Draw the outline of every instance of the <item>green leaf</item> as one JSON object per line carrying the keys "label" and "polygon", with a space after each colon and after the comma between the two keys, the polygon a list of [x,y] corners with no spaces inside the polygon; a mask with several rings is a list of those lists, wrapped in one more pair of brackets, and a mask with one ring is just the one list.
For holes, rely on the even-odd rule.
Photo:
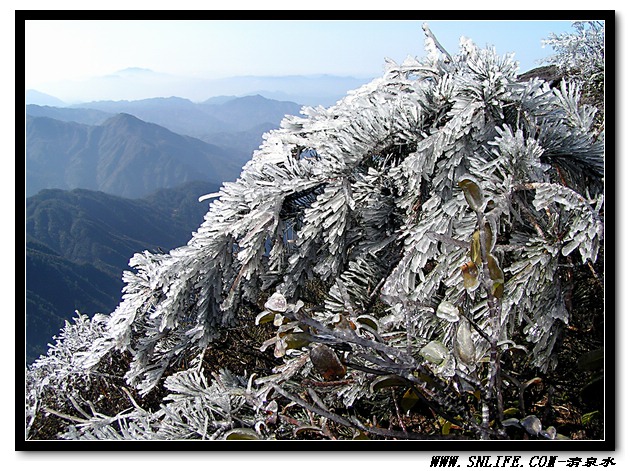
{"label": "green leaf", "polygon": [[372,329],[376,332],[379,332],[379,323],[377,319],[371,315],[363,314],[364,315],[359,315],[356,320],[360,324],[368,327]]}
{"label": "green leaf", "polygon": [[502,298],[504,289],[504,275],[502,270],[499,265],[498,260],[492,254],[488,254],[488,268],[491,280],[492,280],[492,295],[499,299]]}
{"label": "green leaf", "polygon": [[224,440],[259,440],[262,438],[253,429],[245,428],[236,428],[227,432],[224,436]]}
{"label": "green leaf", "polygon": [[471,239],[470,256],[471,260],[478,266],[482,264],[481,244],[480,241],[480,233],[477,229],[473,234]]}
{"label": "green leaf", "polygon": [[309,345],[313,338],[311,335],[305,332],[295,332],[289,333],[283,337],[287,349],[299,349],[308,345]]}
{"label": "green leaf", "polygon": [[267,310],[264,310],[256,316],[255,321],[255,325],[258,325],[268,323],[274,320],[275,314]]}
{"label": "green leaf", "polygon": [[460,181],[458,185],[463,191],[467,202],[470,208],[476,211],[482,211],[484,204],[484,198],[481,190],[479,186],[476,182],[469,178],[465,178]]}
{"label": "green leaf", "polygon": [[405,412],[409,412],[416,404],[419,400],[419,396],[416,393],[414,389],[408,389],[405,393],[401,399],[400,405],[401,409]]}
{"label": "green leaf", "polygon": [[382,389],[401,386],[405,386],[409,383],[398,375],[387,375],[385,376],[380,376],[373,381],[370,385],[370,391],[373,393]]}
{"label": "green leaf", "polygon": [[504,282],[504,275],[498,261],[494,255],[488,253],[488,267],[490,276],[493,281],[499,281]]}
{"label": "green leaf", "polygon": [[514,416],[516,415],[520,412],[518,408],[514,407],[509,407],[511,408],[506,408],[503,412],[505,417],[506,416]]}
{"label": "green leaf", "polygon": [[601,412],[599,410],[584,414],[581,418],[581,421],[582,425],[586,426],[590,424],[601,416]]}
{"label": "green leaf", "polygon": [[493,282],[491,290],[492,295],[496,298],[500,300],[503,296],[504,292],[504,284],[501,280],[501,282]]}
{"label": "green leaf", "polygon": [[[479,266],[482,264],[481,241],[481,234],[480,230],[476,230],[473,234],[471,240],[471,244],[470,255],[471,259],[475,264]],[[492,228],[490,224],[486,222],[484,228],[485,251],[488,256],[494,247],[494,236]]]}
{"label": "green leaf", "polygon": [[442,426],[441,431],[442,435],[448,435],[453,424],[449,421],[444,421],[444,423]]}

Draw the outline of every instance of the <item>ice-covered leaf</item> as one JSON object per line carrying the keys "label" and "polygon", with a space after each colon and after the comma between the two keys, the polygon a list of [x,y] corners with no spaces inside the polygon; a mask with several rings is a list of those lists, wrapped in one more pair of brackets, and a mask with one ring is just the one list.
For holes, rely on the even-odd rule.
{"label": "ice-covered leaf", "polygon": [[379,321],[373,316],[365,314],[361,315],[359,315],[356,320],[359,325],[363,325],[368,327],[374,331],[377,332],[379,331]]}
{"label": "ice-covered leaf", "polygon": [[480,283],[479,276],[479,270],[477,266],[474,262],[470,261],[460,267],[464,283],[464,287],[468,290],[473,291],[478,287]]}
{"label": "ice-covered leaf", "polygon": [[423,357],[429,361],[433,363],[438,365],[442,364],[449,354],[448,350],[440,341],[433,340],[423,347],[420,352]]}
{"label": "ice-covered leaf", "polygon": [[542,430],[542,425],[540,419],[534,415],[529,415],[521,420],[520,422],[523,428],[530,434],[535,436],[539,434]]}
{"label": "ice-covered leaf", "polygon": [[276,292],[266,301],[264,307],[270,311],[277,313],[282,313],[286,312],[287,308],[287,302],[284,296],[280,293]]}
{"label": "ice-covered leaf", "polygon": [[558,435],[556,430],[555,427],[551,426],[546,429],[541,431],[540,435],[547,439],[554,440],[556,439]]}
{"label": "ice-covered leaf", "polygon": [[460,315],[459,308],[450,302],[445,300],[443,300],[438,306],[436,310],[436,315],[440,318],[449,322],[456,322],[460,320]]}
{"label": "ice-covered leaf", "polygon": [[506,419],[501,422],[504,427],[521,427],[521,423],[520,423],[519,419],[515,418],[509,418],[507,419]]}
{"label": "ice-covered leaf", "polygon": [[474,365],[476,358],[476,348],[472,338],[472,334],[470,324],[468,321],[463,319],[458,325],[457,328],[455,340],[455,351],[460,361],[470,366]]}

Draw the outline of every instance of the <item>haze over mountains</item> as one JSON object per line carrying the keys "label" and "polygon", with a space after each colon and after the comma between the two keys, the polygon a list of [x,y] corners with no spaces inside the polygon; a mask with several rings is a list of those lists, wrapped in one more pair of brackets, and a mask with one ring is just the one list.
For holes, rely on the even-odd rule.
{"label": "haze over mountains", "polygon": [[[202,222],[208,202],[198,203],[198,196],[218,191],[222,182],[236,180],[242,168],[262,142],[263,133],[278,126],[286,114],[299,114],[302,105],[255,96],[244,97],[220,96],[198,103],[177,97],[140,100],[91,102],[74,106],[27,104],[25,119],[25,167],[26,361],[31,362],[46,351],[47,345],[76,310],[88,315],[113,312],[120,299],[123,273],[132,254],[145,250],[155,252],[185,245]],[[58,103],[54,98],[38,95],[41,102]]]}
{"label": "haze over mountains", "polygon": [[219,183],[236,179],[242,167],[262,141],[263,133],[278,126],[286,114],[299,114],[301,106],[295,103],[271,100],[258,96],[229,98],[199,104],[177,97],[130,101],[93,102],[77,107],[67,108],[33,105],[26,106],[26,195],[31,196],[45,188],[73,189],[78,188],[97,190],[125,197],[141,197],[160,188],[170,188],[190,180],[204,180]]}
{"label": "haze over mountains", "polygon": [[115,195],[134,198],[144,196],[160,188],[170,188],[192,180],[213,180],[216,184],[231,179],[239,173],[245,158],[194,138],[178,135],[160,126],[142,121],[130,114],[116,114],[98,127],[40,117],[34,118],[26,116],[26,195],[31,196],[46,188],[72,189],[79,188],[102,191]]}
{"label": "haze over mountains", "polygon": [[[104,76],[88,78],[83,80],[65,80],[43,84],[37,89],[70,105],[97,100],[136,100],[160,96],[175,96],[184,97],[196,102],[201,102],[216,96],[243,96],[260,94],[266,98],[283,101],[292,101],[302,105],[317,106],[330,106],[345,95],[347,91],[357,88],[370,81],[373,77],[357,77],[322,74],[316,75],[254,76],[238,76],[219,78],[207,78],[176,76],[136,67],[131,67]],[[59,103],[46,102],[36,101],[27,95],[27,104],[35,104],[59,106]]]}

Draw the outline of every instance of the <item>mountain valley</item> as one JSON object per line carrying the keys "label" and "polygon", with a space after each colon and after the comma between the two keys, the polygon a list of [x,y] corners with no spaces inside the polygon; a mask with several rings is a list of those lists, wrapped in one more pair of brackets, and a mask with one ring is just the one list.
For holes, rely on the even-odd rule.
{"label": "mountain valley", "polygon": [[301,108],[297,103],[273,100],[256,95],[244,97],[223,96],[196,103],[176,97],[129,101],[92,102],[71,106],[59,106],[61,101],[45,95],[47,105],[27,104],[25,111],[25,174],[26,360],[31,362],[46,351],[46,346],[67,320],[75,315],[75,310],[89,315],[113,312],[121,297],[122,275],[132,254],[143,251],[161,252],[186,244],[201,223],[208,207],[207,202],[199,203],[198,196],[218,191],[222,183],[236,179],[267,131],[277,127],[286,114],[298,114]]}
{"label": "mountain valley", "polygon": [[45,346],[59,330],[65,320],[73,317],[75,309],[90,316],[97,312],[108,313],[114,310],[120,299],[122,286],[122,272],[128,268],[128,261],[134,253],[148,250],[154,253],[185,245],[202,222],[208,206],[206,202],[198,202],[198,196],[219,190],[218,185],[206,182],[190,182],[178,188],[160,190],[142,199],[127,199],[100,192],[81,189],[71,190],[43,190],[36,195],[26,199],[26,258],[26,330],[27,360],[31,361],[45,352]]}

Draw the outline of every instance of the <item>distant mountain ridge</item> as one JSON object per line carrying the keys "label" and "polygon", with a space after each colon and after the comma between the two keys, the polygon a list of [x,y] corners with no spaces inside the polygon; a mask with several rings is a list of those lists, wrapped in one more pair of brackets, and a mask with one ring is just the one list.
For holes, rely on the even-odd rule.
{"label": "distant mountain ridge", "polygon": [[[46,350],[46,345],[77,309],[82,313],[111,312],[119,302],[123,285],[121,276],[133,254],[144,250],[159,251],[185,245],[203,220],[208,205],[197,201],[199,195],[216,192],[223,181],[233,181],[239,176],[242,166],[262,142],[262,134],[277,127],[286,114],[299,114],[301,106],[296,103],[272,100],[259,96],[238,97],[222,96],[199,103],[176,97],[142,100],[131,102],[102,102],[70,107],[27,104],[25,119],[26,150],[25,161],[26,216],[25,233],[27,361],[31,362]],[[133,74],[150,72],[126,71]]]}
{"label": "distant mountain ridge", "polygon": [[90,125],[99,125],[103,123],[115,114],[94,109],[80,108],[74,108],[51,106],[46,106],[31,104],[26,104],[26,115],[33,117],[45,117],[59,120],[60,121],[67,121]]}
{"label": "distant mountain ridge", "polygon": [[[242,96],[260,94],[270,99],[290,101],[310,106],[330,106],[346,95],[348,91],[357,88],[377,77],[359,77],[324,74],[304,75],[259,76],[247,75],[216,78],[207,78],[175,76],[146,69],[131,68],[98,77],[78,81],[64,80],[44,85],[42,90],[51,95],[61,97],[66,103],[78,103],[93,100],[122,99],[133,100],[154,96],[182,96],[197,102],[206,101],[208,97],[225,96]],[[53,103],[40,103],[31,100],[29,103],[49,105]]]}
{"label": "distant mountain ridge", "polygon": [[186,99],[177,97],[159,97],[134,101],[123,100],[119,101],[103,101],[89,102],[73,106],[88,109],[115,114],[124,113],[132,115],[146,122],[157,124],[179,134],[196,137],[209,130],[216,130],[223,131],[228,129],[227,125],[221,120],[205,112],[201,106]]}
{"label": "distant mountain ridge", "polygon": [[53,106],[62,107],[67,105],[63,101],[55,97],[50,95],[33,89],[30,89],[25,91],[25,104],[35,104],[43,106]]}
{"label": "distant mountain ridge", "polygon": [[83,103],[77,107],[112,113],[129,113],[145,121],[157,124],[175,132],[211,142],[211,137],[214,133],[227,132],[241,132],[256,128],[263,124],[276,128],[286,115],[299,115],[302,106],[294,102],[273,100],[264,97],[260,95],[231,98],[226,101],[217,100],[198,103],[179,97],[155,98],[133,101],[104,101]]}
{"label": "distant mountain ridge", "polygon": [[169,250],[187,243],[201,223],[208,208],[207,202],[198,202],[198,196],[219,190],[218,185],[206,182],[190,182],[178,188],[160,190],[143,199],[128,199],[90,190],[44,190],[32,197],[26,199],[25,225],[26,239],[26,310],[27,356],[30,362],[45,351],[46,345],[59,330],[64,321],[73,317],[75,309],[90,316],[97,312],[110,313],[120,300],[122,286],[122,272],[128,268],[128,262],[132,254],[146,250],[154,252]]}
{"label": "distant mountain ridge", "polygon": [[[209,99],[202,103],[194,103],[189,100],[177,97],[157,98],[133,101],[113,101],[93,102],[61,108],[48,106],[26,105],[26,115],[34,117],[47,117],[59,120],[94,126],[102,125],[110,118],[119,113],[129,114],[149,123],[157,124],[177,134],[192,137],[222,148],[224,152],[237,158],[241,164],[250,159],[254,150],[260,146],[263,134],[278,127],[285,115],[299,115],[302,106],[293,102],[271,100],[259,95],[240,97],[226,96]],[[231,179],[237,178],[238,174],[234,174]]]}
{"label": "distant mountain ridge", "polygon": [[121,267],[125,267],[131,254],[145,249],[154,251],[158,247],[171,248],[188,241],[192,233],[201,223],[209,205],[196,201],[203,194],[218,191],[219,185],[206,182],[191,182],[175,189],[162,189],[143,199],[128,199],[101,192],[82,189],[71,190],[43,190],[36,195],[26,199],[26,227],[27,241],[34,240],[48,247],[56,253],[76,263],[93,263],[101,270],[119,275]]}
{"label": "distant mountain ridge", "polygon": [[158,125],[145,122],[129,114],[116,114],[100,125],[93,126],[43,117],[26,116],[26,196],[32,196],[42,189],[49,188],[69,189],[80,188],[102,191],[115,195],[133,198],[142,197],[161,188],[173,188],[187,181],[204,180],[219,183],[233,180],[249,157],[207,143],[191,137],[179,135]]}

